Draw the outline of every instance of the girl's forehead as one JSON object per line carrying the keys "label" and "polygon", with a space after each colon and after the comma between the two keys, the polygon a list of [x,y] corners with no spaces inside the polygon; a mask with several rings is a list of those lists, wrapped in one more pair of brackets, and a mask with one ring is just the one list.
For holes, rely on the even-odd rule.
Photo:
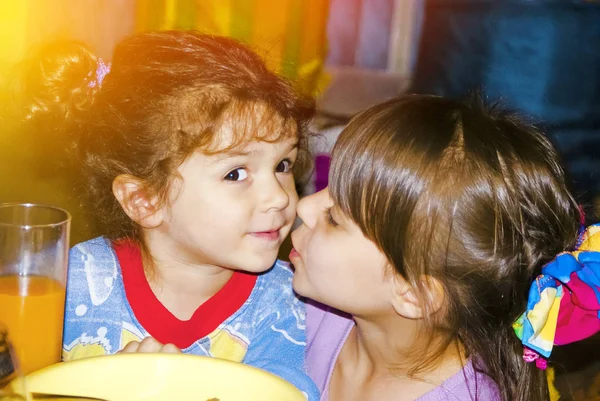
{"label": "girl's forehead", "polygon": [[294,120],[285,119],[276,112],[271,110],[255,109],[256,113],[243,113],[237,117],[231,116],[226,116],[218,128],[207,151],[217,153],[231,151],[240,151],[254,143],[259,142],[277,143],[282,142],[297,142],[299,138],[299,133],[297,125]]}
{"label": "girl's forehead", "polygon": [[296,138],[291,136],[279,138],[275,141],[270,141],[258,139],[255,139],[241,143],[232,148],[222,150],[217,153],[225,157],[245,156],[272,157],[280,157],[283,155],[287,154],[298,147],[298,142]]}

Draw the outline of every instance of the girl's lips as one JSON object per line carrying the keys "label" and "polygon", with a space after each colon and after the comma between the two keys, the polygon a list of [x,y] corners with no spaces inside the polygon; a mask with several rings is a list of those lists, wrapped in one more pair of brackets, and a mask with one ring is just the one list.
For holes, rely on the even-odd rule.
{"label": "girl's lips", "polygon": [[290,260],[293,258],[298,258],[300,257],[299,253],[294,249],[296,248],[292,248],[292,250],[290,252],[289,256]]}
{"label": "girl's lips", "polygon": [[258,238],[264,239],[267,240],[274,241],[279,239],[279,230],[275,230],[273,231],[257,232],[253,232],[252,235]]}

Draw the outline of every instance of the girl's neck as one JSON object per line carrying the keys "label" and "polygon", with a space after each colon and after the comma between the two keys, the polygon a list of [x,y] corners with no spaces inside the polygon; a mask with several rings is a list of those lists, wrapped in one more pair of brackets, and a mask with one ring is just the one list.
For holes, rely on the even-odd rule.
{"label": "girl's neck", "polygon": [[142,257],[145,275],[154,294],[165,307],[176,317],[181,320],[188,320],[201,305],[222,289],[232,276],[235,271],[218,266],[192,263],[178,257],[166,247],[158,246],[147,240],[146,250],[142,252]]}
{"label": "girl's neck", "polygon": [[[366,395],[365,399],[371,399],[367,394],[372,394],[381,401],[388,399],[385,393],[389,393],[389,399],[413,400],[439,386],[463,367],[464,359],[462,353],[456,343],[449,346],[436,358],[432,353],[440,343],[440,339],[435,337],[430,345],[418,321],[400,318],[396,316],[374,320],[356,318],[356,327],[350,334],[339,357],[334,376],[344,381],[344,377],[357,382],[362,382],[361,388],[356,390],[356,394]],[[420,365],[430,357],[434,357],[430,364]],[[422,365],[424,369],[414,370]],[[399,333],[392,336],[388,333]],[[400,399],[397,394],[403,394]]]}

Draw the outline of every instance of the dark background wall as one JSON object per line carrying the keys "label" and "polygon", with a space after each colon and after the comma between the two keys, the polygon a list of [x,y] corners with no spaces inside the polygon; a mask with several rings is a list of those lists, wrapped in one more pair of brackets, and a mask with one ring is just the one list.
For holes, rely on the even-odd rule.
{"label": "dark background wall", "polygon": [[480,89],[492,99],[503,99],[504,103],[542,122],[542,126],[561,152],[578,198],[590,215],[600,194],[600,2],[579,0],[427,0],[412,91],[434,93],[447,96],[462,96],[469,90]]}

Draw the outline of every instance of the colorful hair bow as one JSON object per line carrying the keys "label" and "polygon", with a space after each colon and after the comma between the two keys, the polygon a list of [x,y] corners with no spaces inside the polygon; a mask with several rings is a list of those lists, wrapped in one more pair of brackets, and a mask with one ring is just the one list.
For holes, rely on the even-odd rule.
{"label": "colorful hair bow", "polygon": [[95,79],[89,82],[88,87],[93,88],[98,87],[98,89],[101,88],[103,81],[105,77],[110,71],[111,67],[111,63],[105,64],[102,58],[98,58],[97,68],[96,70]]}
{"label": "colorful hair bow", "polygon": [[543,267],[542,272],[531,285],[526,310],[513,325],[514,331],[524,345],[524,353],[523,357],[526,362],[535,362],[537,368],[546,369],[546,360],[550,355],[554,345],[562,345],[582,340],[600,331],[600,224],[595,224],[585,229],[579,239],[577,249],[572,252],[561,253],[554,260]]}

